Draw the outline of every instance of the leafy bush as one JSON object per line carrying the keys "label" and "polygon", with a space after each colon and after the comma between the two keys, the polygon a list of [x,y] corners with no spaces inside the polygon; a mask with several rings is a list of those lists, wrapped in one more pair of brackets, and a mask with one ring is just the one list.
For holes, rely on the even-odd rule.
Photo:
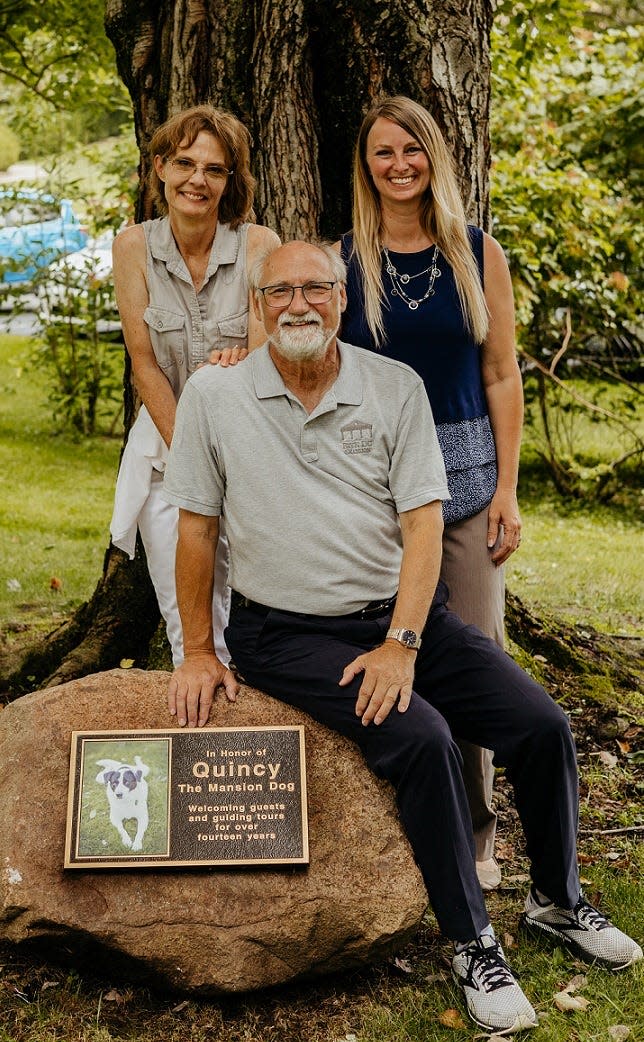
{"label": "leafy bush", "polygon": [[97,276],[92,258],[88,256],[82,267],[74,267],[63,260],[39,276],[38,289],[41,305],[42,331],[40,335],[39,364],[50,373],[49,399],[53,405],[55,419],[84,436],[96,434],[100,420],[107,421],[112,431],[121,412],[122,402],[123,346],[117,319],[111,274]]}
{"label": "leafy bush", "polygon": [[[638,33],[633,27],[588,29],[586,5],[569,0],[525,6],[501,1],[493,35],[495,102],[492,128],[495,152],[491,181],[494,232],[504,246],[511,269],[517,309],[517,339],[524,366],[536,379],[527,381],[528,432],[548,462],[558,488],[568,494],[609,498],[616,490],[625,464],[644,452],[643,436],[634,421],[638,390],[629,380],[641,367],[641,281],[643,240],[639,220],[641,181],[631,160],[634,142],[642,130],[641,89],[636,84]],[[621,442],[611,461],[602,460],[577,439],[581,411],[618,430]],[[580,394],[570,379],[583,373],[619,381],[625,390],[618,413],[598,407],[591,394]]]}

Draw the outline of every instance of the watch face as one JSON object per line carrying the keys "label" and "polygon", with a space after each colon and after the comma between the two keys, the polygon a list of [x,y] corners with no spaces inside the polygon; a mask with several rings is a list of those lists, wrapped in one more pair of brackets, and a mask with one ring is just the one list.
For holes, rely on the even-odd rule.
{"label": "watch face", "polygon": [[407,629],[402,631],[401,638],[401,642],[407,646],[411,647],[415,647],[417,640],[417,636],[415,632]]}

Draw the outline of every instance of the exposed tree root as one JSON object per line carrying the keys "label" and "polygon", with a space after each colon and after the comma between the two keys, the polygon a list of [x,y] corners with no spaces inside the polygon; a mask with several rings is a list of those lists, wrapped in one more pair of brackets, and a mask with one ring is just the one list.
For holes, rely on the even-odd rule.
{"label": "exposed tree root", "polygon": [[159,615],[155,594],[148,574],[145,559],[138,555],[131,563],[124,554],[112,547],[106,553],[104,574],[91,599],[51,633],[22,652],[20,659],[2,685],[4,699],[8,701],[27,691],[60,684],[80,676],[115,667],[124,658],[132,659],[141,667],[147,663],[149,645],[158,623]]}
{"label": "exposed tree root", "polygon": [[585,624],[569,624],[546,613],[536,615],[514,594],[506,592],[506,629],[509,637],[537,666],[536,673],[558,678],[565,688],[565,677],[576,679],[578,688],[591,696],[601,699],[617,692],[642,691],[644,664],[640,651],[642,642],[635,642],[638,647],[625,646],[624,642],[600,632]]}

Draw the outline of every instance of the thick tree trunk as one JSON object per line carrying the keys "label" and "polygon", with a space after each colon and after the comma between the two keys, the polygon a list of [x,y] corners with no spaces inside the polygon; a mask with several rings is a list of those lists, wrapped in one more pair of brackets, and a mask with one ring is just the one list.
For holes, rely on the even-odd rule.
{"label": "thick tree trunk", "polygon": [[[138,221],[152,216],[152,205],[146,182],[148,172],[147,145],[156,127],[171,114],[196,103],[210,102],[233,110],[252,131],[257,219],[275,229],[283,239],[323,236],[335,239],[350,226],[350,183],[353,145],[362,116],[374,97],[381,93],[403,93],[417,98],[432,111],[451,145],[471,220],[486,225],[488,216],[487,173],[488,164],[489,42],[493,0],[470,0],[464,5],[445,0],[328,0],[327,4],[305,0],[106,0],[106,30],[116,50],[119,71],[132,97],[137,140],[141,150]],[[14,677],[14,685],[53,683],[117,664],[124,656],[146,665],[148,644],[159,617],[143,557],[131,563],[112,547],[107,550],[104,574],[90,602],[30,654]],[[125,365],[125,426],[129,430],[137,405]]]}
{"label": "thick tree trunk", "polygon": [[[336,236],[350,225],[350,179],[353,144],[363,113],[378,93],[403,93],[415,97],[432,111],[451,145],[470,217],[483,225],[488,219],[487,173],[489,161],[488,117],[489,99],[489,34],[492,18],[492,0],[474,0],[464,5],[394,0],[330,0],[323,4],[309,0],[173,0],[106,0],[106,30],[115,47],[119,71],[132,97],[138,143],[143,150],[160,122],[182,108],[205,101],[230,108],[246,122],[254,137],[254,168],[258,180],[257,217],[285,238],[319,235]],[[150,202],[143,188],[138,219],[150,216]],[[142,184],[148,169],[145,156],[141,168]]]}

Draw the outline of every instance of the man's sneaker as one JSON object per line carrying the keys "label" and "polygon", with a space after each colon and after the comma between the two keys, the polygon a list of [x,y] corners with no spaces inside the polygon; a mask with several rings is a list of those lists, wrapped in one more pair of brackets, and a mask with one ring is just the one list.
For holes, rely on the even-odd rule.
{"label": "man's sneaker", "polygon": [[577,956],[583,960],[600,965],[614,971],[624,969],[643,957],[642,948],[632,939],[612,924],[605,916],[586,901],[582,893],[573,910],[562,909],[551,903],[544,904],[535,893],[533,887],[526,900],[526,910],[522,918],[523,925],[531,932],[549,935],[564,944]]}
{"label": "man's sneaker", "polygon": [[538,1022],[536,1013],[519,986],[506,960],[501,946],[494,937],[483,934],[455,955],[452,961],[452,970],[454,979],[464,992],[470,1017],[480,1026],[489,1030],[509,1033],[536,1026]]}

